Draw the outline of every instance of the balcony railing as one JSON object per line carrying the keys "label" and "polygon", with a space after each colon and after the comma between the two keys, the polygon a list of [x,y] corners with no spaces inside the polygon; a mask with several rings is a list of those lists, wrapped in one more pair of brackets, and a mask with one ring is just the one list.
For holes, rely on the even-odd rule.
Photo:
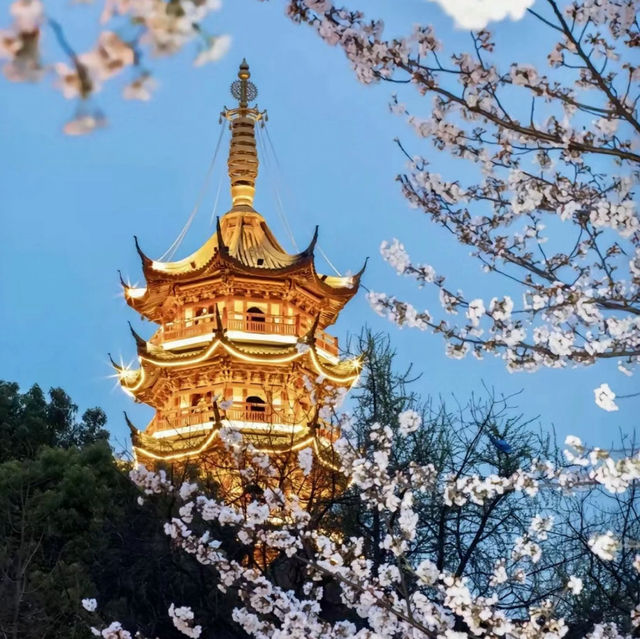
{"label": "balcony railing", "polygon": [[230,317],[224,317],[223,322],[228,330],[237,330],[245,332],[262,333],[269,333],[283,335],[290,335],[295,336],[299,334],[299,316],[283,316],[252,313],[241,314],[237,313],[232,313]]}
{"label": "balcony railing", "polygon": [[295,420],[292,411],[279,410],[268,404],[263,404],[251,402],[234,402],[224,413],[227,419],[235,421],[255,422],[268,424],[273,423],[294,424]]}
{"label": "balcony railing", "polygon": [[213,410],[207,407],[192,407],[179,409],[163,411],[158,411],[153,421],[156,426],[156,430],[162,430],[168,428],[173,428],[178,429],[202,424],[213,420]]}
{"label": "balcony railing", "polygon": [[163,326],[159,332],[159,341],[161,342],[182,339],[199,336],[213,331],[215,328],[215,319],[213,315],[203,315],[196,318],[182,321],[169,323]]}
{"label": "balcony railing", "polygon": [[[220,411],[222,417],[232,421],[238,421],[267,424],[285,424],[292,425],[297,423],[292,411],[279,410],[270,405],[252,402],[234,402],[229,408]],[[213,421],[214,416],[213,409],[208,407],[189,407],[165,411],[159,411],[153,421],[155,426],[154,430],[177,429],[204,424]]]}
{"label": "balcony railing", "polygon": [[[228,313],[224,312],[221,319],[224,328],[248,333],[262,333],[296,337],[302,335],[308,329],[300,324],[300,316],[288,316],[253,313]],[[165,324],[152,339],[152,343],[159,343],[190,338],[211,333],[215,327],[215,314],[204,314],[196,317]],[[334,356],[338,356],[338,338],[329,335],[323,331],[316,331],[316,343],[319,348]]]}
{"label": "balcony railing", "polygon": [[317,331],[315,335],[316,343],[317,347],[325,351],[334,356],[338,357],[338,339],[322,331]]}

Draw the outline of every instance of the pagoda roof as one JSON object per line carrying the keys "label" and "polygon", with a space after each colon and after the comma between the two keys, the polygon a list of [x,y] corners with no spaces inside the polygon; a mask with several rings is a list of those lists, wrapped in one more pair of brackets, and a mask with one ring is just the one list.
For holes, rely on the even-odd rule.
{"label": "pagoda roof", "polygon": [[334,276],[319,274],[315,269],[314,252],[318,236],[317,226],[312,239],[305,251],[290,255],[281,247],[261,215],[248,206],[239,206],[228,213],[217,223],[217,230],[202,247],[183,259],[171,262],[153,260],[145,255],[135,237],[136,248],[141,258],[143,272],[146,282],[146,287],[132,287],[120,278],[127,303],[147,318],[154,320],[154,315],[176,285],[195,283],[217,276],[231,273],[241,277],[275,279],[292,278],[317,295],[338,301],[340,308],[356,294],[366,263],[359,272],[352,276]]}
{"label": "pagoda roof", "polygon": [[163,368],[186,367],[198,365],[222,355],[228,355],[239,360],[259,363],[263,365],[275,365],[297,361],[306,361],[320,375],[338,384],[352,385],[359,376],[360,366],[360,358],[356,358],[332,363],[317,351],[313,337],[315,327],[297,343],[272,345],[255,344],[229,339],[219,325],[209,342],[193,348],[181,350],[166,350],[145,340],[131,328],[136,343],[140,367],[136,369],[123,368],[111,360],[119,376],[123,389],[133,395],[153,387],[160,377]]}
{"label": "pagoda roof", "polygon": [[188,256],[178,261],[168,261],[152,260],[143,253],[136,239],[136,246],[142,260],[143,272],[148,283],[169,279],[174,281],[199,279],[205,272],[218,269],[223,264],[214,264],[216,258],[225,263],[262,274],[268,271],[283,273],[313,260],[313,252],[317,239],[317,227],[309,246],[302,252],[295,254],[288,254],[281,246],[269,228],[264,218],[251,207],[244,205],[236,207],[223,216],[222,221],[218,220],[216,232],[197,250]]}
{"label": "pagoda roof", "polygon": [[[145,457],[161,461],[171,461],[184,460],[205,455],[209,451],[218,450],[224,445],[220,438],[220,431],[225,425],[225,420],[220,414],[217,404],[214,401],[212,426],[209,430],[171,437],[156,438],[141,431],[134,426],[125,413],[125,419],[130,429],[136,458]],[[322,435],[320,421],[316,415],[300,432],[294,435],[287,433],[279,435],[271,431],[264,433],[254,433],[243,432],[243,443],[250,444],[255,452],[272,454],[287,453],[307,447],[312,447],[320,464],[335,471],[339,471],[339,458],[331,442]]]}
{"label": "pagoda roof", "polygon": [[248,90],[250,73],[247,65],[242,66],[235,86],[245,87],[247,91],[234,96],[244,95],[246,99],[240,99],[237,108],[224,109],[220,116],[228,121],[231,135],[227,165],[231,192],[231,209],[217,221],[215,233],[198,249],[186,257],[176,261],[155,260],[145,255],[135,237],[136,247],[142,261],[142,268],[146,282],[146,287],[132,287],[122,282],[127,303],[150,320],[160,322],[163,316],[162,305],[175,294],[177,285],[209,283],[210,279],[236,276],[273,281],[280,279],[294,280],[296,286],[324,303],[322,326],[333,323],[344,304],[356,294],[364,267],[354,276],[335,276],[320,274],[315,270],[314,251],[318,237],[317,226],[309,245],[303,251],[293,254],[286,252],[271,231],[263,216],[253,208],[256,183],[259,165],[255,131],[256,125],[265,126],[266,112],[249,105],[248,95],[255,97],[255,88]]}

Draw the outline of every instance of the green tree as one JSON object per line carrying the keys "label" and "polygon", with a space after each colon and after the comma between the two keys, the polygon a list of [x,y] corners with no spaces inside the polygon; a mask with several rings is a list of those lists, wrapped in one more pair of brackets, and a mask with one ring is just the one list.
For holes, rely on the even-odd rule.
{"label": "green tree", "polygon": [[41,447],[46,446],[68,448],[74,446],[84,446],[99,440],[107,440],[109,434],[104,427],[106,423],[106,416],[101,408],[92,408],[85,411],[79,421],[77,420],[78,406],[74,404],[68,394],[60,388],[50,388],[48,401],[39,385],[33,385],[26,393],[21,393],[18,384],[14,382],[0,381],[0,462],[16,459],[34,458]]}

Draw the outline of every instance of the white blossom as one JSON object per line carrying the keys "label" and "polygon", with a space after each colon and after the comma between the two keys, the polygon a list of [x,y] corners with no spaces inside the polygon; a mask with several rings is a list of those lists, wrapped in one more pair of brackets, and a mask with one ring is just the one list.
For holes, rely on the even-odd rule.
{"label": "white blossom", "polygon": [[187,606],[176,607],[173,603],[170,606],[168,611],[174,625],[181,633],[188,637],[196,639],[201,636],[202,628],[198,625],[193,626],[194,618],[194,612]]}
{"label": "white blossom", "polygon": [[194,62],[194,66],[201,66],[208,63],[218,61],[227,54],[231,46],[231,36],[227,35],[221,35],[209,39],[208,46],[204,50],[199,53]]}
{"label": "white blossom", "polygon": [[609,532],[591,537],[588,542],[589,547],[592,552],[603,560],[610,561],[614,559],[620,546],[619,542],[611,531],[607,531]]}
{"label": "white blossom", "polygon": [[422,421],[421,417],[416,411],[409,409],[402,412],[398,415],[399,428],[399,432],[402,436],[406,436],[411,433],[414,432],[420,428]]}
{"label": "white blossom", "polygon": [[302,469],[303,475],[308,476],[311,472],[313,464],[313,450],[308,447],[301,449],[298,453],[298,463],[300,468]]}
{"label": "white blossom", "polygon": [[616,396],[607,383],[603,383],[594,390],[595,402],[599,407],[608,412],[616,411],[620,408],[614,402]]}
{"label": "white blossom", "polygon": [[583,580],[578,577],[572,575],[569,579],[566,586],[568,591],[575,595],[577,595],[581,593],[583,589]]}
{"label": "white blossom", "polygon": [[87,599],[82,599],[82,604],[83,608],[89,612],[95,612],[97,608],[97,603],[96,599],[92,598],[85,598]]}

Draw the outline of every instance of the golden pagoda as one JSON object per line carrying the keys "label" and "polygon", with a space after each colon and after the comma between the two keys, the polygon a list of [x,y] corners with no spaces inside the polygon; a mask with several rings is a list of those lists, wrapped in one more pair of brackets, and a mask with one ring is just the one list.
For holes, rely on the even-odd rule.
{"label": "golden pagoda", "polygon": [[[310,501],[312,492],[325,493],[336,484],[337,460],[332,445],[339,433],[324,417],[322,407],[339,392],[348,389],[358,377],[360,360],[340,360],[337,339],[325,332],[357,290],[362,270],[354,276],[338,277],[318,274],[313,260],[318,227],[307,249],[297,254],[288,254],[279,244],[264,219],[253,207],[258,165],[254,127],[264,124],[265,113],[251,105],[258,93],[250,80],[249,66],[243,61],[231,91],[239,105],[221,112],[231,128],[228,168],[231,190],[231,208],[217,223],[216,232],[194,253],[179,261],[167,262],[149,259],[135,240],[147,286],[134,288],[122,281],[125,299],[132,308],[159,327],[148,340],[131,329],[136,342],[139,368],[133,370],[114,363],[122,388],[136,400],[154,407],[156,414],[142,433],[129,422],[136,461],[149,467],[194,462],[226,491],[227,498],[240,495],[246,488],[237,460],[220,436],[231,431],[240,433],[252,454],[268,454],[269,466],[262,477],[253,476],[252,483],[262,490],[268,482]],[[302,468],[297,455],[306,447],[313,451],[312,470]]]}

